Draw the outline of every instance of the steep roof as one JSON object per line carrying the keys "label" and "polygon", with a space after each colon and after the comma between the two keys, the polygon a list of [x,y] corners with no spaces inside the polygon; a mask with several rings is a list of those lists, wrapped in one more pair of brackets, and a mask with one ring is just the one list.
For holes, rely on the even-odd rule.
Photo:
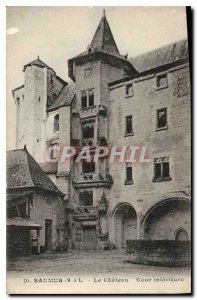
{"label": "steep roof", "polygon": [[23,72],[24,70],[25,72],[26,67],[35,65],[36,66],[44,68],[45,67],[54,71],[55,72],[54,70],[41,60],[40,59],[38,55],[38,58],[31,62],[25,65],[24,66]]}
{"label": "steep roof", "polygon": [[7,151],[7,189],[28,188],[34,188],[34,187],[46,190],[63,195],[63,194],[45,173],[42,169],[34,159],[25,148],[23,149],[13,150]]}
{"label": "steep roof", "polygon": [[188,58],[189,55],[188,50],[188,43],[187,38],[183,40],[177,41],[159,48],[155,49],[154,50],[137,56],[129,59],[129,60],[137,70],[141,73],[149,70],[154,69],[167,64],[178,61],[185,58]]}
{"label": "steep roof", "polygon": [[77,58],[83,57],[91,53],[99,52],[112,55],[117,58],[119,58],[127,60],[126,56],[120,54],[114,38],[110,27],[106,17],[105,14],[105,10],[100,22],[95,33],[91,42],[88,46],[86,50],[78,55],[70,59],[69,61],[71,61]]}
{"label": "steep roof", "polygon": [[68,106],[70,105],[73,98],[76,92],[76,84],[74,82],[70,81],[62,90],[59,94],[55,100],[47,109],[47,111],[52,111],[59,108],[60,107],[64,106]]}
{"label": "steep roof", "polygon": [[101,51],[114,55],[120,55],[119,51],[116,44],[112,33],[108,22],[104,12],[104,14],[98,26],[91,43],[90,45],[93,49],[95,51]]}

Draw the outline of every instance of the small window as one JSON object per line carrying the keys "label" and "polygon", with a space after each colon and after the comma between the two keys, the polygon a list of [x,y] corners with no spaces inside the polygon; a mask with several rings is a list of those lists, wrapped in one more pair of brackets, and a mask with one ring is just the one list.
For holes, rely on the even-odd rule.
{"label": "small window", "polygon": [[20,98],[18,96],[16,99],[18,106],[20,103]]}
{"label": "small window", "polygon": [[133,91],[133,85],[131,82],[129,85],[128,83],[125,87],[125,95],[128,96],[133,96],[134,92]]}
{"label": "small window", "polygon": [[167,74],[161,74],[163,75],[158,75],[156,78],[157,82],[156,80],[157,88],[163,88],[168,87],[168,83]]}
{"label": "small window", "polygon": [[51,155],[51,159],[56,159],[58,156],[58,151],[57,146],[59,145],[55,144],[52,146]]}
{"label": "small window", "polygon": [[133,176],[132,167],[131,163],[127,163],[126,166],[126,175],[125,184],[132,184],[133,182]]}
{"label": "small window", "polygon": [[53,84],[53,76],[51,74],[50,79],[50,83]]}
{"label": "small window", "polygon": [[158,129],[162,128],[166,128],[167,126],[167,108],[165,108],[157,110],[157,127]]}
{"label": "small window", "polygon": [[59,114],[57,114],[54,118],[54,133],[58,131],[59,131]]}
{"label": "small window", "polygon": [[154,176],[153,181],[154,181],[171,180],[169,173],[169,157],[161,157],[163,158],[158,158],[154,159]]}
{"label": "small window", "polygon": [[88,161],[84,160],[82,162],[82,172],[85,173],[94,173],[95,171],[95,162],[91,161],[92,162],[86,162]]}
{"label": "small window", "polygon": [[86,192],[81,192],[79,195],[79,205],[82,206],[93,206],[93,195],[92,191],[84,191]]}
{"label": "small window", "polygon": [[81,94],[81,104],[82,108],[86,108],[87,106],[87,95],[86,91],[83,91]]}
{"label": "small window", "polygon": [[91,77],[92,73],[92,68],[88,68],[84,70],[84,77],[86,78]]}
{"label": "small window", "polygon": [[126,133],[125,131],[126,135],[133,134],[132,118],[132,117],[133,116],[126,116]]}
{"label": "small window", "polygon": [[84,124],[82,127],[82,131],[83,139],[94,138],[94,125],[92,124]]}
{"label": "small window", "polygon": [[89,90],[89,107],[90,107],[94,106],[94,90],[92,89],[93,90]]}

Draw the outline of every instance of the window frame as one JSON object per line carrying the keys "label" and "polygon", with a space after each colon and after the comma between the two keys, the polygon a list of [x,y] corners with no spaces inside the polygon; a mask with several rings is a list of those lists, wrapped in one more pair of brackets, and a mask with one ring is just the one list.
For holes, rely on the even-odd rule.
{"label": "window frame", "polygon": [[[169,156],[162,156],[164,157],[160,157],[154,158],[154,176],[152,181],[154,182],[158,182],[169,181],[171,180],[170,171],[170,161]],[[164,163],[168,163],[168,176],[165,176],[164,178],[164,171],[163,173],[164,168],[163,167]],[[161,177],[156,177],[156,165],[160,165],[161,171]],[[159,162],[155,162],[158,160],[159,160]]]}
{"label": "window frame", "polygon": [[[167,72],[163,72],[156,75],[156,84],[155,82],[156,86],[156,90],[159,90],[168,88],[168,73]],[[161,77],[166,77],[167,81],[166,85],[160,86],[158,86],[159,79],[163,78]]]}
{"label": "window frame", "polygon": [[[128,82],[130,83],[125,83],[125,98],[133,97],[134,95],[134,87],[133,82]],[[127,93],[127,91],[129,87],[132,87],[132,93]]]}
{"label": "window frame", "polygon": [[[167,107],[162,107],[164,108],[160,108],[156,110],[156,131],[159,131],[168,129],[168,111]],[[166,125],[161,127],[158,127],[159,123],[158,120],[159,122],[159,112],[164,111],[165,109],[166,117]]]}
{"label": "window frame", "polygon": [[[124,184],[127,185],[132,185],[133,183],[133,167],[131,162],[127,162],[125,165],[125,180]],[[127,174],[128,176],[127,172],[128,168],[131,168],[132,172],[132,179],[130,180],[128,180],[128,178]]]}
{"label": "window frame", "polygon": [[[86,190],[88,191],[84,191],[79,193],[79,206],[82,207],[94,207],[94,202],[93,191]],[[91,201],[92,201],[92,205],[81,205],[81,204],[83,200],[84,199],[80,199],[81,198],[83,198],[83,194],[86,194],[84,193],[90,194],[92,198]]]}
{"label": "window frame", "polygon": [[59,132],[59,124],[60,126],[59,121],[59,113],[57,113],[54,117],[53,129],[53,133],[55,133]]}
{"label": "window frame", "polygon": [[[82,90],[81,91],[81,109],[83,110],[94,107],[95,105],[95,97],[94,88],[88,88],[90,89]],[[82,104],[83,94],[87,95],[86,96],[86,106],[83,107]],[[93,94],[93,105],[90,106],[90,96],[92,96]]]}
{"label": "window frame", "polygon": [[[94,161],[88,162],[84,160],[82,160],[81,165],[81,170],[83,175],[86,174],[94,174],[96,171],[96,163]],[[83,164],[85,163],[90,164],[90,163],[94,164],[94,171],[84,172],[83,168]]]}
{"label": "window frame", "polygon": [[[92,76],[93,68],[91,67],[87,68],[85,68],[84,71],[84,78],[88,78]],[[89,70],[89,74],[88,72]]]}
{"label": "window frame", "polygon": [[[57,142],[51,145],[52,149],[50,154],[50,158],[53,160],[57,159],[58,157],[58,143]],[[54,157],[54,153],[56,153],[56,154]]]}
{"label": "window frame", "polygon": [[[128,115],[126,116],[125,117],[125,136],[133,136],[134,135],[133,126],[133,115]],[[127,122],[128,118],[130,118],[131,116],[131,132],[127,132]]]}

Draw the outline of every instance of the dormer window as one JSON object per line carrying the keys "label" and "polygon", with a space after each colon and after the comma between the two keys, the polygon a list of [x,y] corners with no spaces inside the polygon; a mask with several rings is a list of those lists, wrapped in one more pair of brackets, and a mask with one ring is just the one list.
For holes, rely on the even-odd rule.
{"label": "dormer window", "polygon": [[156,81],[156,85],[157,89],[166,88],[168,87],[168,82],[167,73],[164,74],[158,75],[157,74]]}
{"label": "dormer window", "polygon": [[57,133],[55,132],[59,131],[59,114],[57,114],[54,118],[54,133]]}
{"label": "dormer window", "polygon": [[126,84],[125,87],[125,97],[130,97],[134,95],[133,88],[133,83],[128,83],[130,84]]}

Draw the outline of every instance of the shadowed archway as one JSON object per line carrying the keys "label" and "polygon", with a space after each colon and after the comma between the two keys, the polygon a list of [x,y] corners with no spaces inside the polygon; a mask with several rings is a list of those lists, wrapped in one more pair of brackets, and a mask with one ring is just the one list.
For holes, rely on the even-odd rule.
{"label": "shadowed archway", "polygon": [[114,233],[115,243],[118,248],[122,248],[126,246],[126,240],[131,239],[136,239],[137,237],[137,214],[134,208],[128,203],[121,203],[115,208],[114,213]]}
{"label": "shadowed archway", "polygon": [[176,238],[183,239],[183,234],[186,240],[186,234],[191,232],[191,205],[188,199],[180,198],[171,198],[167,199],[161,201],[157,203],[152,207],[151,207],[145,215],[142,221],[142,226],[144,226],[144,237],[148,239],[175,239],[176,237],[175,232],[181,227],[186,233],[184,234],[183,232]]}

